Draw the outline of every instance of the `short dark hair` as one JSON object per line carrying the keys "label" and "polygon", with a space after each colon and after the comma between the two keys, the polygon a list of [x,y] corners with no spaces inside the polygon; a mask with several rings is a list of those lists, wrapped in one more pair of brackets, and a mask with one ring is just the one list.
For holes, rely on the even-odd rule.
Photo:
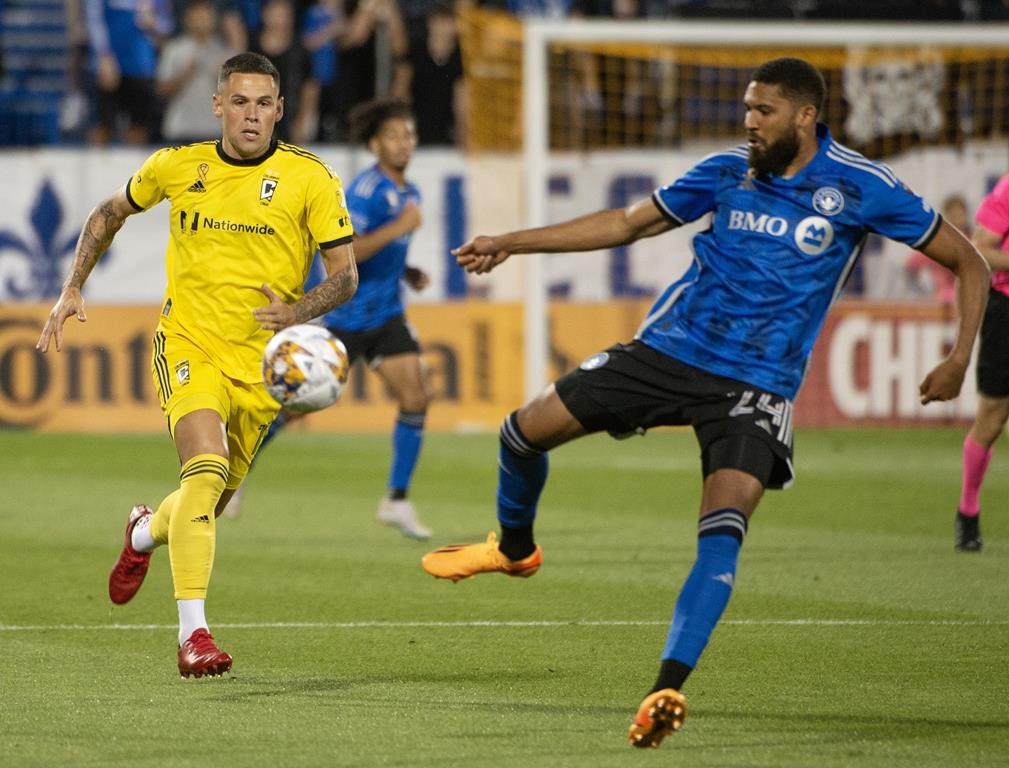
{"label": "short dark hair", "polygon": [[266,57],[260,54],[252,52],[245,52],[227,59],[221,67],[218,77],[218,90],[227,81],[231,74],[237,73],[244,74],[263,74],[271,76],[275,84],[279,87],[280,77],[279,72],[274,64]]}
{"label": "short dark hair", "polygon": [[352,141],[359,142],[366,144],[379,133],[383,125],[387,120],[396,118],[414,120],[411,104],[407,100],[400,98],[383,98],[362,103],[354,107],[349,114],[350,137]]}
{"label": "short dark hair", "polygon": [[802,103],[811,104],[817,111],[817,115],[822,114],[826,95],[826,84],[819,70],[807,61],[796,57],[783,57],[764,62],[753,74],[751,80],[770,85],[778,85],[783,95],[794,103]]}

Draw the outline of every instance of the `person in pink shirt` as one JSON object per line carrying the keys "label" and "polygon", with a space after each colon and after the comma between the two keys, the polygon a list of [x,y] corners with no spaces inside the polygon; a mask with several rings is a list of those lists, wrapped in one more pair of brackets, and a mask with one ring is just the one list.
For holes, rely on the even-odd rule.
{"label": "person in pink shirt", "polygon": [[[910,251],[904,266],[908,279],[918,292],[944,307],[953,307],[956,300],[956,286],[955,277],[952,272],[919,251]],[[941,212],[944,219],[969,237],[971,230],[969,222],[967,204],[962,196],[955,194],[947,197],[942,204]]]}
{"label": "person in pink shirt", "polygon": [[975,215],[976,225],[972,240],[993,271],[990,296],[981,330],[977,367],[978,407],[974,422],[963,443],[963,475],[960,501],[955,521],[955,549],[966,552],[980,552],[983,545],[979,523],[979,494],[992,455],[994,443],[1002,432],[1009,417],[1009,329],[1009,175],[1004,175],[983,200]]}

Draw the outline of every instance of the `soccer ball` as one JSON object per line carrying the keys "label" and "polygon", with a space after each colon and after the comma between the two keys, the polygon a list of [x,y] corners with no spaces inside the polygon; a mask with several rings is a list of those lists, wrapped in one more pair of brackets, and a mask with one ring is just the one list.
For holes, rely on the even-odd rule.
{"label": "soccer ball", "polygon": [[345,345],[322,326],[302,324],[287,327],[276,333],[266,346],[263,358],[263,379],[269,394],[286,409],[301,413],[315,411],[333,404],[340,396],[349,374],[349,361]]}

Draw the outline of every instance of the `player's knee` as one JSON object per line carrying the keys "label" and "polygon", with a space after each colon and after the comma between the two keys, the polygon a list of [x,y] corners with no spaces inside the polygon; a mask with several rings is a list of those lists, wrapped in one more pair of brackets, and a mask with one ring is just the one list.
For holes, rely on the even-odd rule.
{"label": "player's knee", "polygon": [[519,419],[520,411],[513,411],[502,422],[499,433],[500,442],[506,449],[519,456],[531,457],[544,453],[544,449],[529,440],[522,428]]}
{"label": "player's knee", "polygon": [[401,394],[399,400],[399,407],[402,412],[415,413],[421,413],[426,412],[430,402],[430,397],[426,391],[422,388],[412,389]]}

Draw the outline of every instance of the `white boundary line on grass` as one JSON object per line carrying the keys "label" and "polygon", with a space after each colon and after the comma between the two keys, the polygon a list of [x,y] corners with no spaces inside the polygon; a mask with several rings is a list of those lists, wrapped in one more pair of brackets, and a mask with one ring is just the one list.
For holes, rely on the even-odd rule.
{"label": "white boundary line on grass", "polygon": [[[224,629],[363,629],[514,628],[615,627],[667,626],[669,621],[627,620],[544,620],[536,621],[472,620],[468,621],[428,621],[406,622],[381,621],[337,622],[261,622],[215,623],[213,627]],[[1008,626],[1009,620],[888,620],[866,619],[731,619],[720,622],[720,625],[739,626],[888,627],[892,626],[949,627]],[[126,631],[176,629],[174,624],[113,624],[74,624],[0,625],[0,632],[59,631],[84,631],[105,630]]]}

